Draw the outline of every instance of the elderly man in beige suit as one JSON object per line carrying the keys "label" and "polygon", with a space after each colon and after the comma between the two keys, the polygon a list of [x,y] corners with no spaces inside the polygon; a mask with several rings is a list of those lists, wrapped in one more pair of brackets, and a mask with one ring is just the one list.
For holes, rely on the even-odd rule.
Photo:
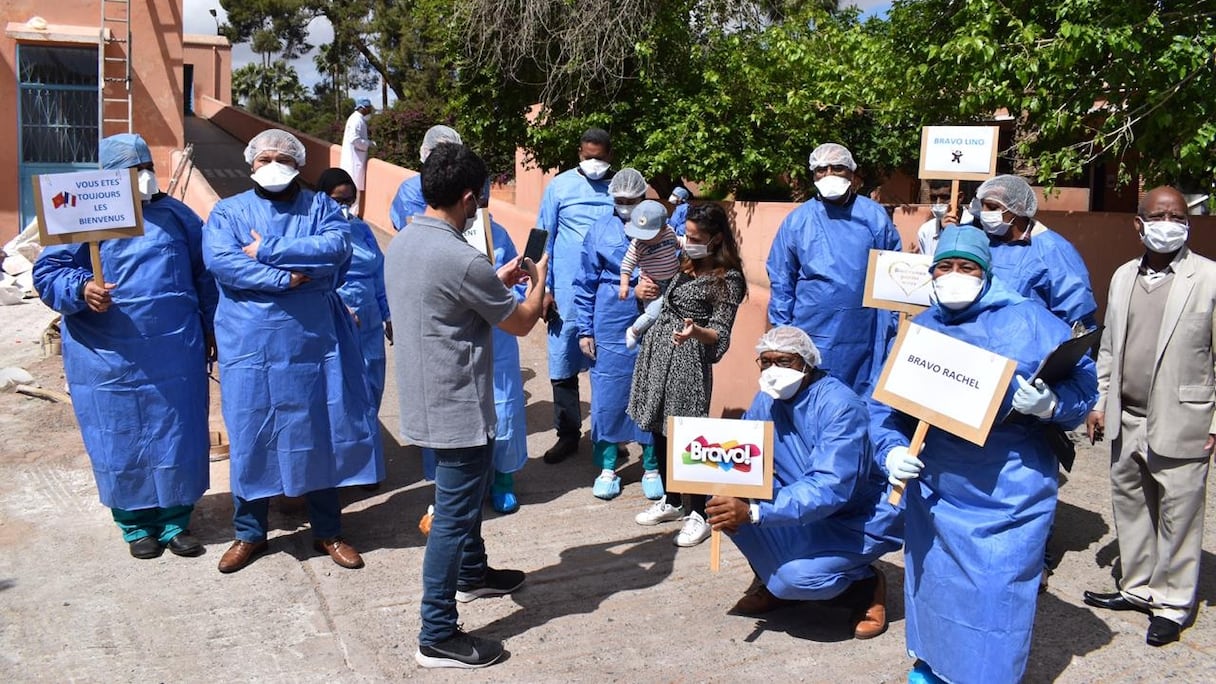
{"label": "elderly man in beige suit", "polygon": [[1189,230],[1186,200],[1176,189],[1160,186],[1143,197],[1135,224],[1147,251],[1142,257],[1121,265],[1112,278],[1098,363],[1099,401],[1085,422],[1091,439],[1100,438],[1109,415],[1112,441],[1112,495],[1122,574],[1117,593],[1084,592],[1084,602],[1092,606],[1114,610],[1137,610],[1151,615],[1146,641],[1154,647],[1176,641],[1193,608],[1198,577],[1203,529],[1206,480],[1216,436],[1216,391],[1213,344],[1216,301],[1216,263],[1192,252],[1185,246]]}

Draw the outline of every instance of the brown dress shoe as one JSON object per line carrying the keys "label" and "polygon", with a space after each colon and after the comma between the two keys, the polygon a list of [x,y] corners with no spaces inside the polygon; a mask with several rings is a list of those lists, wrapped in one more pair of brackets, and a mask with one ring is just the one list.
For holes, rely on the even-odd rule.
{"label": "brown dress shoe", "polygon": [[875,574],[874,590],[866,608],[858,614],[857,621],[854,628],[854,635],[856,639],[868,639],[876,637],[886,631],[888,625],[885,607],[886,584],[883,572],[873,567]]}
{"label": "brown dress shoe", "polygon": [[350,569],[358,569],[364,566],[363,560],[355,548],[340,537],[314,540],[314,547],[318,552],[327,553],[338,566]]}
{"label": "brown dress shoe", "polygon": [[772,594],[757,577],[745,592],[744,596],[735,603],[728,613],[733,615],[754,616],[765,614],[786,606],[793,605],[800,602],[793,600],[782,599]]}
{"label": "brown dress shoe", "polygon": [[238,571],[246,566],[257,556],[267,551],[268,547],[268,541],[255,542],[236,540],[224,554],[219,561],[218,568],[221,573],[230,573]]}

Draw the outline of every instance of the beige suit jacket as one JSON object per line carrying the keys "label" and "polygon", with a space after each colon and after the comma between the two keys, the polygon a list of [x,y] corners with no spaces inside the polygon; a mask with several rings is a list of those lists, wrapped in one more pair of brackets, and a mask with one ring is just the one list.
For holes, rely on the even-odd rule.
{"label": "beige suit jacket", "polygon": [[[1167,458],[1194,459],[1204,456],[1202,447],[1209,434],[1216,434],[1216,357],[1213,352],[1213,340],[1216,333],[1216,263],[1191,252],[1185,246],[1175,264],[1175,274],[1168,297],[1158,338],[1148,404],[1147,424],[1149,448],[1155,453]],[[1135,259],[1119,267],[1112,278],[1106,312],[1106,326],[1101,343],[1097,363],[1099,398],[1097,408],[1105,407],[1107,433],[1113,439],[1118,437],[1121,425],[1121,390],[1128,310],[1141,259]]]}

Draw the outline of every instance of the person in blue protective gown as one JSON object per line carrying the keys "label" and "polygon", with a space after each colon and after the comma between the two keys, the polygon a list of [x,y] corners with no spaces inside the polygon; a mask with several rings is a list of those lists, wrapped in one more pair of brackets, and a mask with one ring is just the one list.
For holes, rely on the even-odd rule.
{"label": "person in blue protective gown", "polygon": [[766,262],[772,291],[767,315],[771,325],[793,325],[808,332],[823,356],[823,369],[865,398],[869,394],[895,327],[894,313],[862,306],[870,249],[901,250],[901,239],[885,210],[877,203],[856,193],[853,182],[856,164],[850,152],[840,144],[826,143],[815,149],[808,159],[819,195],[792,211],[778,228]]}
{"label": "person in blue protective gown", "polygon": [[685,224],[689,207],[689,202],[691,194],[687,188],[681,186],[674,189],[668,199],[668,203],[672,204],[673,208],[667,223],[675,232],[679,236],[683,236],[685,231]]}
{"label": "person in blue protective gown", "polygon": [[1096,327],[1095,315],[1097,308],[1087,268],[1079,253],[1065,238],[1036,220],[1038,201],[1034,191],[1025,179],[1011,175],[1000,175],[985,181],[978,189],[972,213],[976,215],[972,224],[988,233],[992,255],[992,271],[1007,287],[1026,297],[1038,300],[1055,315],[1069,325],[1079,324],[1087,330]]}
{"label": "person in blue protective gown", "polygon": [[184,204],[158,191],[151,151],[140,135],[120,134],[101,140],[98,159],[103,169],[136,169],[145,230],[142,236],[102,241],[99,248],[105,283],[95,283],[87,243],[49,246],[37,258],[33,271],[34,285],[44,303],[63,315],[63,356],[65,373],[82,438],[93,468],[101,503],[109,508],[134,558],[157,558],[165,547],[178,556],[198,556],[205,548],[188,530],[193,506],[209,486],[208,382],[205,364],[213,357],[212,324],[216,300],[215,284],[202,263],[202,220]]}
{"label": "person in blue protective gown", "polygon": [[204,257],[221,291],[215,319],[224,418],[230,437],[230,464],[236,540],[220,560],[220,572],[236,572],[266,550],[269,497],[305,495],[316,548],[344,568],[363,566],[361,555],[342,537],[337,486],[373,484],[383,479],[383,462],[377,458],[379,432],[354,320],[337,291],[349,267],[352,251],[349,225],[334,200],[301,187],[296,178],[306,159],[303,144],[287,131],[268,129],[250,140],[244,154],[253,171],[254,189],[217,202],[204,229]]}
{"label": "person in blue protective gown", "polygon": [[773,422],[773,495],[770,501],[749,502],[739,498],[714,496],[705,508],[712,528],[728,532],[757,575],[754,583],[731,610],[732,614],[759,615],[799,600],[834,601],[849,606],[854,637],[861,639],[873,638],[887,630],[885,576],[871,564],[884,554],[901,547],[902,517],[898,509],[886,502],[884,477],[873,462],[868,435],[869,413],[865,402],[844,384],[817,368],[819,353],[807,333],[791,326],[778,326],[764,334],[757,345],[760,390],[743,419]]}
{"label": "person in blue protective gown", "polygon": [[581,416],[578,374],[590,366],[580,349],[574,304],[574,282],[580,270],[585,235],[597,221],[613,213],[613,200],[609,193],[611,144],[608,132],[593,127],[584,132],[579,142],[579,166],[556,175],[544,190],[536,225],[549,232],[547,250],[551,260],[545,297],[546,320],[548,324],[548,369],[553,395],[554,417],[557,441],[543,456],[545,463],[554,464],[577,452],[581,433]]}
{"label": "person in blue protective gown", "polygon": [[615,470],[621,443],[636,442],[643,446],[642,462],[643,470],[642,484],[644,495],[653,500],[663,498],[664,490],[650,433],[640,429],[626,413],[637,351],[626,348],[623,336],[638,314],[638,304],[632,293],[625,299],[619,298],[621,261],[631,241],[624,233],[624,220],[645,197],[647,182],[637,169],[625,168],[614,174],[609,190],[616,211],[600,218],[588,232],[584,242],[580,269],[573,283],[575,316],[580,348],[591,364],[590,374],[591,396],[590,417],[594,459],[602,471],[593,484],[593,495],[608,501],[621,493],[621,481]]}
{"label": "person in blue protective gown", "polygon": [[[494,474],[490,489],[491,508],[499,513],[508,514],[518,511],[519,503],[515,488],[515,474],[522,470],[528,459],[527,444],[526,403],[524,392],[518,338],[495,326],[492,331],[494,404],[497,421],[493,443],[493,460]],[[491,228],[495,270],[501,268],[516,258],[519,253],[505,227],[489,218]],[[435,477],[436,459],[433,449],[422,448],[423,468],[426,479],[433,481]],[[483,215],[489,203],[490,187],[488,181],[478,199]],[[526,285],[517,285],[513,290],[518,301],[522,302],[526,294]]]}
{"label": "person in blue protective gown", "polygon": [[[397,231],[401,231],[413,215],[425,213],[426,205],[421,188],[421,172],[402,181],[390,206],[390,222]],[[460,135],[452,128],[442,125],[436,125],[427,130],[420,148],[420,160],[424,163],[436,145],[445,142],[463,144]]]}
{"label": "person in blue protective gown", "polygon": [[[909,654],[918,659],[909,682],[1021,682],[1029,652],[1044,550],[1057,498],[1057,461],[1042,434],[1052,424],[1071,429],[1081,422],[1098,397],[1094,361],[1084,356],[1065,378],[1049,386],[1041,381],[1026,382],[1042,360],[1071,335],[1070,328],[1039,304],[1008,289],[992,272],[989,241],[981,231],[955,225],[941,232],[932,267],[934,304],[912,322],[1016,361],[1017,371],[983,447],[931,426],[919,458],[907,451],[915,420],[886,406],[872,402],[871,437],[886,472],[893,481],[905,481],[905,573],[906,638]],[[1002,421],[1011,411],[1021,415]]]}
{"label": "person in blue protective gown", "polygon": [[352,208],[357,201],[358,192],[349,174],[341,168],[329,168],[318,178],[317,189],[336,202],[349,223],[352,251],[350,264],[338,289],[339,296],[355,318],[365,367],[375,409],[378,413],[382,400],[386,374],[385,340],[392,341],[392,327],[385,290],[384,277],[384,256],[370,225],[354,215]]}

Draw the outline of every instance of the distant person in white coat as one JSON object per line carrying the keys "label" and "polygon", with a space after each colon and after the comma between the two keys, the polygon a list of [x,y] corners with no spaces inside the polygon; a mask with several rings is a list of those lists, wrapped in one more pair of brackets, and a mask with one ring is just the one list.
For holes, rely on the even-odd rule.
{"label": "distant person in white coat", "polygon": [[375,110],[368,98],[358,98],[356,102],[356,110],[348,117],[345,127],[341,146],[340,167],[349,173],[355,183],[358,199],[357,214],[362,218],[364,206],[367,159],[369,148],[376,144],[369,139],[367,117]]}

